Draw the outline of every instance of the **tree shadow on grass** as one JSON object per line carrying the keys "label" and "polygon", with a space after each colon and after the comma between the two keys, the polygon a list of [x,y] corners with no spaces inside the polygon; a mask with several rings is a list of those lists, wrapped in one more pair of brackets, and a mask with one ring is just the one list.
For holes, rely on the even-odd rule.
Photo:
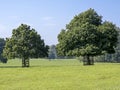
{"label": "tree shadow on grass", "polygon": [[76,66],[81,66],[79,65],[32,65],[29,67],[63,67]]}
{"label": "tree shadow on grass", "polygon": [[0,66],[0,68],[28,68],[41,67],[64,67],[69,66],[67,67],[72,66],[82,66],[80,65],[31,65],[28,67],[16,66],[11,66],[13,65],[9,66],[11,65],[7,66]]}
{"label": "tree shadow on grass", "polygon": [[0,66],[0,68],[28,68],[41,67],[60,67],[62,66],[52,65],[33,65],[28,67],[16,66]]}
{"label": "tree shadow on grass", "polygon": [[0,66],[0,68],[22,68],[22,66]]}
{"label": "tree shadow on grass", "polygon": [[29,66],[32,67],[62,67],[58,65],[31,65],[33,66]]}

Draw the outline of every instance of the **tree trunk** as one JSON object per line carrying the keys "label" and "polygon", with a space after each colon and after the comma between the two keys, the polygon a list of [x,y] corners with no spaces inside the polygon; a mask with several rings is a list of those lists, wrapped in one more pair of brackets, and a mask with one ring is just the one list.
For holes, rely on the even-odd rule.
{"label": "tree trunk", "polygon": [[85,55],[87,56],[84,56],[83,64],[86,65],[94,65],[94,61],[92,56],[91,59],[89,55]]}
{"label": "tree trunk", "polygon": [[29,59],[25,58],[27,59],[23,58],[22,59],[22,67],[29,67]]}
{"label": "tree trunk", "polygon": [[91,56],[87,55],[87,65],[91,65],[91,62],[90,57]]}
{"label": "tree trunk", "polygon": [[92,55],[91,60],[91,65],[94,65],[94,57]]}

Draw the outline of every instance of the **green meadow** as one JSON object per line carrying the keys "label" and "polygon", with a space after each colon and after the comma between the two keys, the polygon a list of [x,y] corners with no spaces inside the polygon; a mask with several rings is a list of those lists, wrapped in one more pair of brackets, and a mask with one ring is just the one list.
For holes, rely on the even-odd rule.
{"label": "green meadow", "polygon": [[17,60],[9,60],[7,64],[4,64],[0,63],[0,90],[120,90],[120,64],[118,63],[95,63],[95,65],[91,66],[84,66],[77,60],[51,60],[51,61],[43,59],[34,59],[30,60],[30,67],[28,68],[22,68],[21,65],[21,60],[15,59]]}

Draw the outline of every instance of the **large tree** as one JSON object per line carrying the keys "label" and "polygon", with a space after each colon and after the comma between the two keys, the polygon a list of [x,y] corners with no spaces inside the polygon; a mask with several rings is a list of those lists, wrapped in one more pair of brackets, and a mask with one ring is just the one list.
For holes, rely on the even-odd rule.
{"label": "large tree", "polygon": [[44,40],[42,40],[40,35],[34,30],[36,29],[30,28],[31,27],[25,24],[21,24],[17,29],[13,29],[12,36],[11,38],[7,38],[6,40],[6,44],[3,52],[3,55],[7,57],[8,58],[13,58],[17,57],[18,58],[22,58],[22,66],[25,67],[29,67],[29,58],[33,58],[44,57],[48,56],[47,51],[48,53],[48,47],[45,45]]}
{"label": "large tree", "polygon": [[104,21],[106,22],[102,22],[102,16],[98,15],[96,11],[95,10],[90,8],[90,9],[77,15],[72,19],[70,23],[66,25],[66,29],[61,31],[59,35],[58,34],[58,39],[59,43],[57,45],[57,51],[59,55],[63,55],[78,56],[83,56],[85,61],[86,61],[86,64],[89,65],[93,64],[93,59],[91,59],[89,58],[98,55],[100,55],[106,53],[114,53],[115,50],[114,49],[117,43],[117,39],[118,33],[115,27],[116,27],[115,25],[110,22]]}

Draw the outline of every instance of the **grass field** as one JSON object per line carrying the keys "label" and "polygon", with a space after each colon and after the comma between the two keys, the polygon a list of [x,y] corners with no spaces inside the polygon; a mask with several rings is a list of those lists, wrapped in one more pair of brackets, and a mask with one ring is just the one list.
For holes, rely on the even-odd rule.
{"label": "grass field", "polygon": [[51,61],[45,60],[31,60],[31,67],[29,68],[22,68],[21,65],[21,60],[9,60],[7,64],[1,64],[0,62],[0,90],[120,90],[120,64],[118,63],[95,63],[95,65],[93,66],[83,66],[79,61],[75,60],[55,60]]}

